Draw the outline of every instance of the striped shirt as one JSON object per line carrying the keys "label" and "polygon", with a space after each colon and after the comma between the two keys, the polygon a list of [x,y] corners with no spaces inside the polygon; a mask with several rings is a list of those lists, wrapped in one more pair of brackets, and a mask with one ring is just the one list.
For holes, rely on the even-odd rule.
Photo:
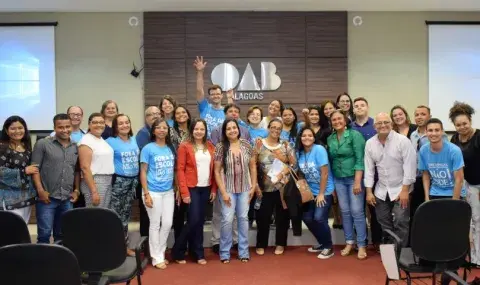
{"label": "striped shirt", "polygon": [[[254,157],[254,150],[249,141],[240,138],[240,153],[235,155],[229,150],[226,159],[226,171],[225,173],[223,167],[221,171],[227,193],[242,193],[250,190],[250,172],[249,163],[251,158]],[[224,149],[222,143],[218,143],[215,152],[215,161],[223,164],[223,157]]]}

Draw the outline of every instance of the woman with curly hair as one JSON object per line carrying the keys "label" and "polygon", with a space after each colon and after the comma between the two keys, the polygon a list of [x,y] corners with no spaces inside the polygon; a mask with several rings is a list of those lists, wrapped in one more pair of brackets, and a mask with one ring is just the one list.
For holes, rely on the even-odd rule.
{"label": "woman with curly hair", "polygon": [[464,171],[465,185],[467,189],[467,200],[472,209],[472,217],[471,232],[473,239],[471,249],[471,262],[480,266],[480,194],[480,176],[477,174],[480,173],[480,130],[473,128],[472,123],[472,117],[476,111],[471,106],[465,103],[455,102],[449,113],[449,117],[455,127],[456,131],[452,137],[451,142],[458,146],[462,151],[465,166]]}

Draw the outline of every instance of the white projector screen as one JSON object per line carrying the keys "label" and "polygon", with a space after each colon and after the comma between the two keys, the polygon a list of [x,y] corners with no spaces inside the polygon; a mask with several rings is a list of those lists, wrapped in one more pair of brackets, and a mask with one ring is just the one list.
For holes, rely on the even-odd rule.
{"label": "white projector screen", "polygon": [[[429,106],[432,112],[432,116],[441,119],[447,132],[456,130],[448,117],[450,109],[455,101],[460,101],[470,104],[477,112],[480,112],[480,25],[465,25],[457,24],[447,25],[443,24],[439,25],[429,24]],[[473,128],[480,128],[480,116],[477,114],[473,117]]]}
{"label": "white projector screen", "polygon": [[24,118],[30,131],[49,130],[53,129],[52,119],[56,112],[55,56],[55,26],[0,26],[0,123],[2,127],[6,118],[13,115],[17,115]]}

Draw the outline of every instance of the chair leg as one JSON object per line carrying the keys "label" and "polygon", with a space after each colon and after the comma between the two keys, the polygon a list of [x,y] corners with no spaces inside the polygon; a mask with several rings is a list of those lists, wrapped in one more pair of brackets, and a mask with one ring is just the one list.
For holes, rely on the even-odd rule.
{"label": "chair leg", "polygon": [[390,282],[388,275],[386,278],[386,281],[385,285],[389,285],[389,280]]}
{"label": "chair leg", "polygon": [[139,274],[137,274],[137,281],[138,285],[139,285],[143,284],[141,282],[141,275]]}
{"label": "chair leg", "polygon": [[434,272],[432,275],[432,285],[436,285],[436,275]]}
{"label": "chair leg", "polygon": [[126,283],[126,285],[130,285],[130,281],[129,279]]}
{"label": "chair leg", "polygon": [[412,283],[411,277],[409,273],[407,271],[406,275],[407,281],[407,285],[411,285]]}

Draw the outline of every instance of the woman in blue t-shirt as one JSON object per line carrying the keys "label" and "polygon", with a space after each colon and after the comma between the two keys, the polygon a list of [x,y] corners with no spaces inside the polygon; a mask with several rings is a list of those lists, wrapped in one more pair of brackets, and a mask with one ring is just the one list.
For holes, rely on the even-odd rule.
{"label": "woman in blue t-shirt", "polygon": [[253,145],[256,139],[259,138],[266,138],[268,135],[268,130],[260,125],[263,117],[263,113],[262,109],[258,106],[254,106],[250,107],[247,113],[247,118],[246,120],[247,124],[247,128],[249,132],[250,136],[250,141]]}
{"label": "woman in blue t-shirt", "polygon": [[320,252],[317,258],[324,259],[328,259],[334,255],[330,228],[328,222],[328,216],[330,208],[333,202],[334,180],[329,165],[328,153],[322,145],[315,144],[315,135],[313,129],[306,127],[299,132],[298,152],[297,156],[299,169],[304,176],[315,198],[313,201],[308,202],[307,209],[304,213],[303,220],[318,242],[318,246],[313,246],[307,251],[314,252]]}
{"label": "woman in blue t-shirt", "polygon": [[[139,148],[132,131],[130,118],[126,115],[122,114],[118,114],[112,121],[113,137],[108,138],[106,142],[110,145],[114,152],[114,164],[115,172],[112,178],[112,188],[111,207],[119,216],[122,221],[126,240],[128,240],[128,224],[130,219],[132,203],[135,195],[135,190],[138,183],[139,165],[138,161],[139,157]],[[136,255],[133,250],[127,248],[127,254],[131,256]]]}
{"label": "woman in blue t-shirt", "polygon": [[172,226],[175,200],[174,191],[174,173],[176,154],[170,135],[170,129],[167,122],[163,119],[158,119],[152,124],[151,131],[151,142],[142,149],[140,157],[141,166],[140,173],[140,179],[143,191],[143,200],[150,220],[149,235],[149,244],[153,267],[154,266],[159,269],[165,269],[168,263],[165,258],[165,252],[167,245],[167,240]]}

